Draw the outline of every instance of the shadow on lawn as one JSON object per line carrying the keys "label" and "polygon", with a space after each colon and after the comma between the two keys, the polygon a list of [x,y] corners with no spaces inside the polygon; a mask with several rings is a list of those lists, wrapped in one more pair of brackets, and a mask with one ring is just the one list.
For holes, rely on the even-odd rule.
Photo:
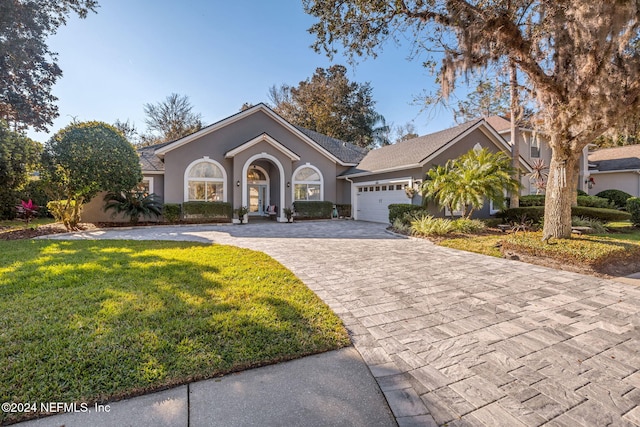
{"label": "shadow on lawn", "polygon": [[[0,259],[0,359],[7,362],[0,365],[0,401],[19,402],[33,401],[88,402],[113,400],[171,386],[344,346],[348,341],[340,322],[324,305],[320,306],[309,290],[290,273],[266,255],[242,249],[185,242],[78,241],[74,242],[39,241],[23,243]],[[0,423],[16,420],[23,415],[0,413]]]}

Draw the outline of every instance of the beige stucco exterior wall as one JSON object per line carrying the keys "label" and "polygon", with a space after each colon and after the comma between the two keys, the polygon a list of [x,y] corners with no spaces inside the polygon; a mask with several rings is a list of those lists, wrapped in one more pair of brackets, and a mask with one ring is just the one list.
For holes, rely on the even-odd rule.
{"label": "beige stucco exterior wall", "polygon": [[631,171],[629,172],[599,173],[592,173],[595,183],[591,189],[588,189],[588,194],[593,195],[605,190],[611,189],[615,189],[623,191],[636,197],[640,197],[640,173]]}

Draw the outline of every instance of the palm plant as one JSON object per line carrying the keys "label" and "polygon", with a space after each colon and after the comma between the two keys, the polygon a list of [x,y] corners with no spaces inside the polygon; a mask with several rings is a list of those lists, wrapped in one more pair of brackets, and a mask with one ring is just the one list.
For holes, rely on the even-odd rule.
{"label": "palm plant", "polygon": [[536,189],[536,194],[540,194],[540,191],[546,189],[546,179],[548,176],[548,167],[543,159],[536,159],[531,166],[532,172],[528,178],[533,182]]}
{"label": "palm plant", "polygon": [[423,196],[435,200],[441,207],[445,207],[452,211],[456,208],[462,210],[462,216],[470,218],[474,210],[482,208],[486,200],[490,200],[497,204],[503,204],[505,191],[518,191],[520,187],[519,181],[513,178],[514,174],[510,162],[510,158],[502,152],[492,153],[485,148],[472,150],[458,158],[447,162],[445,166],[437,166],[427,172],[427,178],[423,184],[422,189]]}
{"label": "palm plant", "polygon": [[129,217],[130,223],[136,225],[141,215],[144,218],[157,217],[162,214],[162,203],[160,203],[156,194],[154,193],[149,194],[141,191],[126,191],[124,192],[109,192],[104,197],[105,204],[104,209],[105,212],[112,210],[112,217],[118,214],[122,214]]}

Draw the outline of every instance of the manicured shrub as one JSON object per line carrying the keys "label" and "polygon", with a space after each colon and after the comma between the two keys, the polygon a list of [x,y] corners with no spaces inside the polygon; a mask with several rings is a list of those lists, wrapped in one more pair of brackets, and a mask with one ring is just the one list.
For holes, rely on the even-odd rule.
{"label": "manicured shrub", "polygon": [[183,207],[183,214],[185,219],[193,220],[194,219],[225,219],[231,221],[233,213],[233,210],[231,204],[226,202],[216,202],[193,201],[189,202],[184,202]]}
{"label": "manicured shrub", "polygon": [[589,194],[584,191],[579,189],[577,191],[578,196],[586,196]]}
{"label": "manicured shrub", "polygon": [[179,204],[168,203],[163,205],[162,212],[164,219],[168,222],[178,222],[181,218],[181,205]]}
{"label": "manicured shrub", "polygon": [[352,215],[352,205],[350,204],[335,204],[336,208],[338,212],[338,217],[346,218],[350,218]]}
{"label": "manicured shrub", "polygon": [[415,212],[419,212],[424,210],[423,206],[419,205],[405,204],[391,204],[388,206],[389,212],[389,223],[393,224],[397,218],[401,218],[407,213]]}
{"label": "manicured shrub", "polygon": [[586,207],[603,208],[612,208],[616,207],[607,199],[596,196],[580,196],[580,194],[577,198],[578,206]]}
{"label": "manicured shrub", "polygon": [[[578,195],[577,200],[579,206],[589,207],[606,208],[612,208],[613,206],[608,199],[595,196],[583,195]],[[543,206],[545,205],[545,195],[527,195],[520,198],[520,207]]]}
{"label": "manicured shrub", "polygon": [[630,214],[630,218],[633,225],[640,228],[640,197],[630,197],[626,202],[626,207],[629,214]]}
{"label": "manicured shrub", "polygon": [[633,196],[623,191],[614,189],[609,189],[600,192],[595,196],[605,198],[614,204],[616,208],[620,209],[621,208],[626,208],[626,203],[629,198]]}
{"label": "manicured shrub", "polygon": [[334,203],[329,201],[297,201],[293,204],[296,214],[296,218],[303,219],[330,219],[332,214]]}
{"label": "manicured shrub", "polygon": [[620,211],[615,209],[599,208],[578,206],[576,207],[572,207],[572,216],[577,216],[585,218],[597,219],[604,222],[617,221],[627,220],[630,218],[630,214],[628,212]]}
{"label": "manicured shrub", "polygon": [[502,219],[506,222],[510,223],[515,222],[523,222],[523,219],[527,221],[531,221],[533,223],[538,223],[543,219],[544,215],[544,206],[531,206],[527,207],[522,207],[506,209],[498,213],[497,216]]}
{"label": "manicured shrub", "polygon": [[520,197],[519,204],[520,207],[540,206],[544,206],[545,202],[545,196],[543,195],[526,195]]}

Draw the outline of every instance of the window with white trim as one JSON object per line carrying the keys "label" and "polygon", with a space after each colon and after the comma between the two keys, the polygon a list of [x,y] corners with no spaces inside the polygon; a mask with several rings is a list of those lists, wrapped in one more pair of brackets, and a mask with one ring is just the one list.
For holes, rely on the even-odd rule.
{"label": "window with white trim", "polygon": [[154,192],[153,177],[144,177],[140,183],[135,187],[135,191],[140,192],[141,192],[147,195],[152,193]]}
{"label": "window with white trim", "polygon": [[207,160],[203,160],[195,164],[190,168],[187,174],[187,185],[188,201],[223,201],[224,185],[224,175],[220,167],[216,164]]}
{"label": "window with white trim", "polygon": [[530,151],[530,157],[533,158],[539,158],[540,156],[540,144],[539,140],[536,135],[536,137],[531,138]]}
{"label": "window with white trim", "polygon": [[322,189],[322,177],[320,171],[314,167],[310,166],[305,166],[298,169],[293,176],[294,201],[319,201],[323,200]]}

